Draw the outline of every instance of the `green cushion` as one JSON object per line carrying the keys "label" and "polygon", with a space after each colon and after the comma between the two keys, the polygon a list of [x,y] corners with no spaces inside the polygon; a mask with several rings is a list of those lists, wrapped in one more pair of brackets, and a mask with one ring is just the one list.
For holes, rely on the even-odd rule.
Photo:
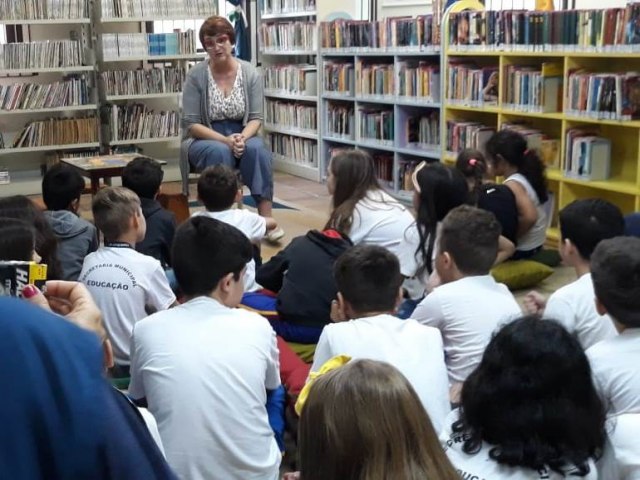
{"label": "green cushion", "polygon": [[316,348],[316,344],[303,344],[291,342],[287,342],[293,351],[306,363],[312,363]]}
{"label": "green cushion", "polygon": [[505,262],[494,267],[490,272],[498,283],[504,283],[510,290],[515,290],[533,287],[548,277],[554,272],[553,268],[536,261],[528,260],[517,260]]}

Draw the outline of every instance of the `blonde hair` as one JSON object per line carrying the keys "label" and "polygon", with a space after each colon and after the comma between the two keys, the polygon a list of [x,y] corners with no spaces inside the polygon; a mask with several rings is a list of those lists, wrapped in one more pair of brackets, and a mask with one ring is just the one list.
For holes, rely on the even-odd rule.
{"label": "blonde hair", "polygon": [[460,480],[443,451],[430,420],[417,395],[405,377],[394,367],[386,363],[369,360],[357,360],[330,372],[316,380],[311,389],[300,419],[299,432],[300,480],[381,480],[392,479],[415,480]]}
{"label": "blonde hair", "polygon": [[105,240],[109,241],[114,240],[126,233],[129,227],[129,219],[140,212],[140,198],[132,191],[123,187],[108,187],[100,190],[95,196],[92,205],[93,216],[96,227],[104,234]]}

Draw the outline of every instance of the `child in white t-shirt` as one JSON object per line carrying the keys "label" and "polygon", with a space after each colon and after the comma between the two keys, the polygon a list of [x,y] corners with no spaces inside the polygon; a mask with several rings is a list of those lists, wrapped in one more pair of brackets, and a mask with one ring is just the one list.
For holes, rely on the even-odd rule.
{"label": "child in white t-shirt", "polygon": [[317,371],[328,360],[337,355],[347,355],[351,357],[385,361],[396,367],[405,375],[416,391],[436,430],[442,428],[444,419],[450,410],[446,369],[440,332],[433,328],[423,326],[412,320],[401,320],[393,315],[402,297],[401,285],[402,281],[397,257],[383,247],[368,245],[359,245],[348,250],[339,257],[334,267],[334,275],[338,292],[337,297],[332,306],[332,320],[340,322],[325,326],[318,342],[311,371]]}
{"label": "child in white t-shirt", "polygon": [[448,457],[462,478],[494,480],[560,480],[568,478],[581,478],[586,480],[617,479],[616,466],[609,457],[598,460],[606,442],[604,406],[593,385],[589,363],[579,343],[558,322],[540,320],[536,315],[515,320],[502,328],[489,343],[480,364],[468,378],[462,388],[460,409],[452,412],[440,437]]}
{"label": "child in white t-shirt", "polygon": [[149,409],[156,418],[168,461],[180,479],[217,480],[260,480],[277,478],[281,454],[270,426],[266,406],[267,392],[280,387],[278,352],[275,334],[267,320],[255,313],[237,308],[244,291],[243,277],[252,254],[251,243],[239,230],[223,222],[202,216],[188,219],[176,232],[172,257],[175,274],[187,301],[176,308],[154,314],[136,325],[133,336],[130,395],[139,402],[146,400]]}
{"label": "child in white t-shirt", "polygon": [[492,213],[478,208],[464,205],[454,209],[446,216],[441,225],[437,255],[435,261],[435,267],[442,283],[419,304],[411,317],[422,324],[438,328],[442,333],[449,377],[452,387],[452,401],[456,399],[456,384],[464,381],[479,363],[485,348],[499,324],[521,315],[521,310],[510,291],[504,285],[497,283],[489,273],[497,255],[500,232],[500,225]]}
{"label": "child in white t-shirt", "polygon": [[[193,216],[204,215],[226,223],[237,228],[257,247],[268,232],[277,228],[277,222],[272,217],[263,217],[249,210],[233,208],[234,204],[243,198],[236,172],[227,166],[220,164],[205,169],[200,175],[197,187],[199,201],[204,204],[206,211],[195,212]],[[245,292],[254,292],[262,288],[255,282],[255,261],[253,257],[247,265],[247,270],[245,274]]]}
{"label": "child in white t-shirt", "polygon": [[635,237],[618,237],[611,239],[603,240],[596,248],[591,258],[591,272],[596,299],[597,312],[603,315],[609,313],[619,335],[602,341],[589,348],[586,353],[590,360],[596,385],[605,403],[609,415],[640,412],[640,239]]}
{"label": "child in white t-shirt", "polygon": [[607,423],[608,427],[609,436],[619,471],[619,480],[636,480],[640,479],[640,443],[638,440],[638,433],[640,430],[640,412],[610,417]]}
{"label": "child in white t-shirt", "polygon": [[112,343],[117,371],[113,372],[115,376],[128,376],[128,369],[130,362],[130,339],[134,324],[154,311],[167,309],[175,304],[176,298],[170,287],[166,276],[159,261],[136,251],[134,245],[144,239],[146,226],[138,195],[123,187],[108,187],[99,191],[94,198],[92,208],[95,225],[104,235],[104,246],[86,257],[79,278],[88,288],[103,314],[105,326]]}
{"label": "child in white t-shirt", "polygon": [[617,333],[609,316],[600,314],[596,311],[595,296],[590,270],[590,256],[600,241],[622,235],[624,228],[624,218],[618,207],[602,199],[584,199],[575,201],[560,211],[559,219],[562,242],[559,251],[565,265],[574,268],[578,279],[554,292],[546,302],[542,296],[536,292],[530,292],[525,299],[525,307],[529,313],[541,313],[544,309],[544,318],[558,321],[571,333],[575,334],[585,350],[602,340],[614,337]]}

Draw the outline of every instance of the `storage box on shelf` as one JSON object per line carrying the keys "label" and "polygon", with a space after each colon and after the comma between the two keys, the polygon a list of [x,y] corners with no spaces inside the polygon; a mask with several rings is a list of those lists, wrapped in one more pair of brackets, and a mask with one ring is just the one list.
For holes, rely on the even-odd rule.
{"label": "storage box on shelf", "polygon": [[[452,137],[451,128],[463,121],[473,122],[494,128],[516,128],[527,137],[530,148],[537,148],[547,165],[548,185],[555,199],[548,239],[555,241],[559,239],[557,212],[573,200],[588,197],[598,197],[611,200],[626,213],[640,210],[640,84],[640,39],[630,27],[640,20],[640,4],[630,4],[624,8],[599,10],[540,12],[524,11],[485,11],[473,0],[462,0],[444,19],[444,61],[446,65],[444,113],[446,139]],[[481,97],[490,88],[494,89],[495,100]],[[482,149],[484,136],[477,136],[474,146]],[[488,72],[498,81],[492,83]],[[448,161],[454,157],[445,153]]]}
{"label": "storage box on shelf", "polygon": [[392,17],[376,22],[366,22],[339,20],[321,23],[322,43],[322,84],[321,107],[323,120],[321,154],[321,170],[324,177],[332,153],[339,148],[364,148],[373,155],[381,182],[393,195],[409,201],[411,194],[406,180],[419,162],[425,160],[436,160],[440,158],[440,53],[439,30],[431,15],[413,17]]}
{"label": "storage box on shelf", "polygon": [[259,51],[261,58],[265,97],[265,120],[263,126],[266,141],[272,150],[275,169],[313,180],[319,181],[318,150],[318,48],[315,0],[261,0],[258,5],[259,19]]}

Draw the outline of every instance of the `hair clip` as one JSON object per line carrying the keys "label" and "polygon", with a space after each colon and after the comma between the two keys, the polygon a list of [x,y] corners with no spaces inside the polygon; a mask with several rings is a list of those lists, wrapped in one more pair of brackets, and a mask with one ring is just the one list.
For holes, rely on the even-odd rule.
{"label": "hair clip", "polygon": [[421,193],[421,189],[417,179],[417,175],[419,171],[423,169],[427,164],[427,162],[426,161],[422,161],[414,170],[411,177],[412,179],[412,183],[415,191],[419,194]]}
{"label": "hair clip", "polygon": [[526,148],[528,149],[525,149],[524,154],[524,156],[526,156],[530,153],[530,149]]}
{"label": "hair clip", "polygon": [[477,159],[473,158],[468,161],[468,163],[472,166],[476,166],[478,162]]}

